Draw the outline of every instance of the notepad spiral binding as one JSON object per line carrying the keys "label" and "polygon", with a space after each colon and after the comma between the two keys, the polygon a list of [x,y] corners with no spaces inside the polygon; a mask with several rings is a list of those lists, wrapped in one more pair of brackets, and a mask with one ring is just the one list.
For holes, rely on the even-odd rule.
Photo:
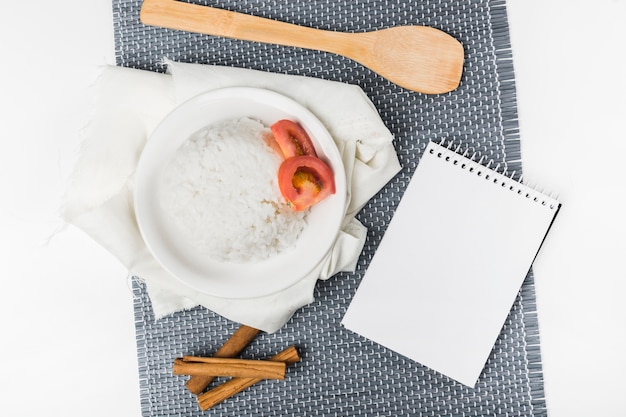
{"label": "notepad spiral binding", "polygon": [[556,210],[560,207],[560,203],[551,195],[522,183],[522,176],[515,178],[516,171],[508,173],[506,167],[501,170],[501,164],[497,163],[495,167],[491,168],[494,161],[485,157],[485,156],[473,151],[469,157],[470,150],[466,149],[461,152],[461,145],[454,146],[454,141],[443,141],[439,143],[430,142],[427,147],[426,151],[458,167],[494,183],[494,185],[500,185],[501,187],[540,204],[547,207],[551,210]]}

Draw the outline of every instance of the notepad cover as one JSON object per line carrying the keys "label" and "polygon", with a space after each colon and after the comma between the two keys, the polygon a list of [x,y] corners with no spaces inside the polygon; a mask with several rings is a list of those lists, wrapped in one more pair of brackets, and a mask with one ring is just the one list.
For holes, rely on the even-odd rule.
{"label": "notepad cover", "polygon": [[345,327],[359,334],[468,386],[474,386],[478,379],[521,286],[560,206],[557,201],[432,141],[427,147],[363,279],[342,321]]}

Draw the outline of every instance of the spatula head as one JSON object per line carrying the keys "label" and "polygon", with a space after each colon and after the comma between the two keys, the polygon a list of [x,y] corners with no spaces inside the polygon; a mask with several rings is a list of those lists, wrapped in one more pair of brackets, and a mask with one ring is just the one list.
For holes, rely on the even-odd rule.
{"label": "spatula head", "polygon": [[361,34],[370,38],[371,48],[369,52],[353,58],[382,76],[403,87],[415,91],[428,94],[438,94],[450,92],[459,86],[463,70],[464,58],[464,50],[461,43],[448,34],[434,28],[421,26],[402,26]]}

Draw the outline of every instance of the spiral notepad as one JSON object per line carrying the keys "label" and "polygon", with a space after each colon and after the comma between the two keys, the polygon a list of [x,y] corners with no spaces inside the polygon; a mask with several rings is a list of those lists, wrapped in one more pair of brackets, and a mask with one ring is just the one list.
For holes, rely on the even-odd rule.
{"label": "spiral notepad", "polygon": [[457,150],[431,142],[427,147],[363,279],[342,321],[345,327],[359,334],[468,386],[475,386],[521,286],[560,206],[558,201],[521,183],[474,158],[461,155]]}

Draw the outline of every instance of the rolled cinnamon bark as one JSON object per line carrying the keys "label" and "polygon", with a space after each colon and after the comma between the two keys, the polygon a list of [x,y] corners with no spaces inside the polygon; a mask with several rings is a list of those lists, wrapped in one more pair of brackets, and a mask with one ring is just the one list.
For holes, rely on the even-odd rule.
{"label": "rolled cinnamon bark", "polygon": [[[232,378],[224,383],[198,396],[198,403],[201,409],[205,411],[249,387],[262,380],[259,378]],[[287,364],[292,364],[298,362],[300,358],[296,348],[291,346],[269,359],[269,361],[283,362]]]}
{"label": "rolled cinnamon bark", "polygon": [[[244,325],[243,325],[238,328],[228,340],[217,350],[213,356],[223,358],[235,357],[239,355],[249,343],[251,343],[260,332],[260,330]],[[186,382],[186,386],[190,392],[197,395],[204,391],[209,384],[214,380],[214,376],[208,376],[194,375]]]}
{"label": "rolled cinnamon bark", "polygon": [[224,376],[247,378],[272,379],[284,379],[285,375],[286,366],[285,362],[268,361],[231,358],[203,358],[186,356],[188,357],[178,358],[174,361],[173,372],[176,375]]}

